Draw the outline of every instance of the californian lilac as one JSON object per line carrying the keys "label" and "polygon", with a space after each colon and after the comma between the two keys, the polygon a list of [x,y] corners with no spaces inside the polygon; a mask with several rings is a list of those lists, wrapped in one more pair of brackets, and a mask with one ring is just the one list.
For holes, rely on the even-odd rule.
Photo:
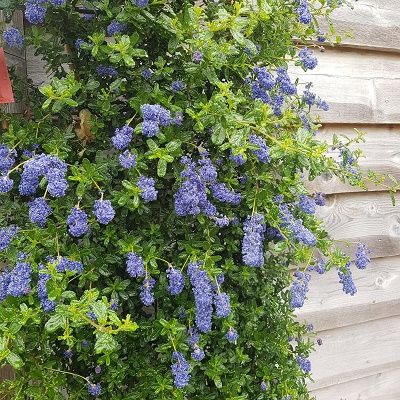
{"label": "californian lilac", "polygon": [[326,203],[325,194],[320,192],[316,192],[318,193],[315,193],[314,198],[316,205],[321,206],[325,206]]}
{"label": "californian lilac", "polygon": [[140,190],[140,195],[142,198],[146,203],[152,201],[156,200],[158,192],[155,188],[155,183],[154,179],[150,177],[150,178],[143,175],[140,175],[136,183],[137,186]]}
{"label": "californian lilac", "polygon": [[23,46],[24,42],[24,38],[21,34],[19,30],[13,27],[6,29],[3,33],[3,38],[5,42],[9,47],[13,47],[20,48]]}
{"label": "californian lilac", "polygon": [[299,366],[304,372],[309,373],[311,370],[311,364],[310,360],[304,357],[298,356],[296,359],[297,362]]}
{"label": "californian lilac", "polygon": [[200,338],[200,336],[196,328],[189,328],[188,331],[188,336],[187,341],[188,345],[194,348],[197,343],[199,342]]}
{"label": "californian lilac", "polygon": [[116,300],[112,300],[114,301],[111,301],[110,305],[110,309],[113,311],[117,311],[118,309],[118,302]]}
{"label": "californian lilac", "polygon": [[102,389],[100,383],[95,384],[91,382],[88,382],[88,391],[90,395],[95,396],[99,396],[101,393]]}
{"label": "californian lilac", "polygon": [[188,266],[188,272],[194,295],[196,312],[195,321],[198,330],[203,333],[208,332],[211,330],[213,308],[212,307],[212,288],[210,279],[206,271],[201,268],[201,263],[190,262]]}
{"label": "californian lilac", "polygon": [[369,256],[370,252],[372,251],[368,249],[365,244],[359,243],[355,254],[355,264],[358,269],[365,269],[370,262],[371,260]]}
{"label": "californian lilac", "polygon": [[73,357],[74,353],[71,349],[66,349],[68,350],[64,350],[63,355],[65,358],[70,359]]}
{"label": "californian lilac", "polygon": [[346,272],[345,273],[340,270],[338,270],[339,282],[340,283],[342,284],[344,293],[349,294],[353,296],[357,291],[357,289],[354,283],[351,270],[350,269],[350,263],[347,263],[345,267],[346,268]]}
{"label": "californian lilac", "polygon": [[13,187],[14,181],[7,175],[4,175],[0,176],[0,192],[3,193],[8,193]]}
{"label": "californian lilac", "polygon": [[298,6],[295,10],[298,16],[300,22],[304,24],[309,24],[312,20],[312,16],[310,11],[309,8],[308,0],[298,0]]}
{"label": "californian lilac", "polygon": [[231,343],[232,343],[236,344],[237,340],[238,340],[239,336],[237,332],[234,328],[230,327],[228,331],[225,336],[226,339]]}
{"label": "californian lilac", "polygon": [[127,254],[126,265],[128,274],[133,278],[140,277],[144,277],[146,274],[144,267],[144,263],[142,257],[137,254],[138,253],[131,252]]}
{"label": "californian lilac", "polygon": [[144,68],[141,73],[142,77],[146,80],[150,80],[154,72],[149,68]]}
{"label": "californian lilac", "polygon": [[46,224],[47,218],[51,213],[52,211],[51,207],[48,204],[45,198],[39,197],[28,203],[29,209],[29,217],[31,222],[36,224],[41,227],[42,227]]}
{"label": "californian lilac", "polygon": [[83,39],[79,38],[75,41],[75,47],[77,50],[81,50],[81,46],[84,44],[87,44]]}
{"label": "californian lilac", "polygon": [[313,52],[308,49],[308,47],[304,47],[299,51],[298,55],[304,69],[308,69],[312,70],[313,69],[317,66],[318,62],[318,61],[316,57]]}
{"label": "californian lilac", "polygon": [[134,0],[134,2],[138,7],[143,8],[147,6],[149,2],[149,0]]}
{"label": "californian lilac", "polygon": [[230,190],[228,188],[224,183],[215,183],[211,185],[211,190],[213,197],[221,202],[230,204],[234,205],[238,205],[240,203],[241,199],[241,194]]}
{"label": "californian lilac", "polygon": [[145,306],[149,306],[154,303],[154,295],[152,291],[155,285],[156,281],[152,278],[146,277],[143,282],[140,292],[140,298],[142,302]]}
{"label": "californian lilac", "polygon": [[214,303],[216,312],[216,316],[220,318],[227,318],[231,312],[231,308],[230,301],[228,294],[224,293],[218,293],[214,295]]}
{"label": "californian lilac", "polygon": [[82,340],[82,346],[83,348],[87,348],[89,346],[89,342],[86,340]]}
{"label": "californian lilac", "polygon": [[271,100],[271,98],[270,96],[264,88],[263,89],[259,83],[260,82],[254,81],[256,82],[252,82],[251,86],[252,96],[254,99],[262,100],[261,101],[267,104],[269,104]]}
{"label": "californian lilac", "polygon": [[316,203],[314,199],[306,195],[302,194],[300,196],[298,205],[299,207],[304,213],[312,215],[315,214],[316,210]]}
{"label": "californian lilac", "polygon": [[202,153],[202,157],[198,162],[199,167],[200,165],[199,171],[199,175],[201,179],[208,183],[212,183],[216,182],[217,176],[217,171],[215,167],[212,163],[212,162],[205,152]]}
{"label": "californian lilac", "polygon": [[253,134],[249,136],[249,142],[254,145],[259,147],[258,149],[252,150],[253,154],[255,154],[259,161],[263,163],[268,163],[270,160],[270,153],[269,148],[266,144],[264,140],[264,139],[257,135]]}
{"label": "californian lilac", "polygon": [[104,200],[100,199],[95,201],[93,211],[96,217],[97,221],[101,224],[107,225],[115,216],[115,211],[113,208],[110,200]]}
{"label": "californian lilac", "polygon": [[97,323],[97,319],[96,315],[92,310],[91,308],[90,311],[89,310],[86,314],[87,318],[88,316],[92,321]]}
{"label": "californian lilac", "polygon": [[82,210],[76,206],[72,208],[70,215],[67,218],[68,231],[70,235],[75,237],[79,237],[83,236],[87,232],[89,228],[88,221],[88,217],[86,213]]}
{"label": "californian lilac", "polygon": [[54,197],[60,197],[64,196],[68,187],[68,183],[66,179],[65,178],[65,172],[54,169],[50,169],[46,175],[46,176],[48,180],[47,189],[49,194]]}
{"label": "californian lilac", "polygon": [[240,166],[244,164],[245,164],[246,161],[243,155],[241,154],[236,155],[236,156],[231,153],[229,157],[236,165]]}
{"label": "californian lilac", "polygon": [[174,118],[173,117],[173,122],[174,124],[179,126],[182,125],[183,121],[183,113],[179,111],[177,113],[176,111]]}
{"label": "californian lilac", "polygon": [[169,294],[173,295],[177,295],[181,293],[185,285],[185,278],[183,274],[182,274],[180,270],[171,267],[167,270],[168,284],[168,290]]}
{"label": "californian lilac", "polygon": [[74,273],[78,273],[79,274],[83,272],[83,265],[80,261],[76,261],[69,259],[65,257],[59,257],[56,261],[56,268],[57,272],[62,273],[69,271]]}
{"label": "californian lilac", "polygon": [[199,51],[197,50],[193,53],[192,58],[193,62],[199,64],[202,60],[203,58],[203,54]]}
{"label": "californian lilac", "polygon": [[266,382],[262,381],[260,385],[260,389],[261,391],[265,391],[267,390],[267,386]]}
{"label": "californian lilac", "polygon": [[287,71],[284,67],[279,67],[277,70],[277,74],[276,81],[283,93],[287,94],[288,95],[293,95],[297,93],[297,89],[295,84],[292,83]]}
{"label": "californian lilac", "polygon": [[272,90],[275,86],[275,81],[272,75],[267,71],[266,67],[255,67],[254,70],[255,74],[257,75],[258,81],[264,89],[268,90]]}
{"label": "californian lilac", "polygon": [[136,165],[137,158],[135,154],[132,154],[129,150],[125,150],[122,154],[119,155],[119,162],[122,167],[126,169],[130,169],[135,167]]}
{"label": "californian lilac", "polygon": [[243,263],[248,266],[257,267],[262,267],[264,263],[264,253],[263,248],[266,226],[264,222],[264,216],[260,214],[255,214],[252,216],[248,216],[244,223],[243,228],[244,234],[242,242],[242,247]]}
{"label": "californian lilac", "polygon": [[187,386],[189,382],[190,376],[189,369],[189,365],[185,358],[180,352],[174,351],[172,355],[172,359],[176,362],[171,365],[171,369],[174,379],[174,386],[179,389],[181,389]]}
{"label": "californian lilac", "polygon": [[142,134],[148,137],[152,137],[158,134],[159,130],[159,126],[168,126],[172,123],[172,119],[170,111],[161,106],[157,104],[155,105],[145,104],[141,106],[141,112],[143,117],[142,128]]}
{"label": "californian lilac", "polygon": [[51,312],[55,310],[56,304],[54,301],[49,300],[47,289],[47,282],[51,279],[51,275],[42,271],[46,268],[43,265],[39,264],[38,268],[39,270],[37,288],[38,297],[42,308],[45,312]]}
{"label": "californian lilac", "polygon": [[319,98],[316,101],[316,105],[318,109],[325,111],[328,111],[329,109],[329,105],[326,101]]}
{"label": "californian lilac", "polygon": [[3,302],[6,298],[8,294],[8,287],[10,282],[11,276],[10,271],[7,269],[3,269],[0,274],[0,302]]}
{"label": "californian lilac", "polygon": [[203,360],[205,356],[203,349],[202,349],[196,344],[192,353],[191,354],[192,359],[199,362]]}
{"label": "californian lilac", "polygon": [[157,122],[150,120],[144,120],[142,123],[142,134],[147,137],[151,137],[156,136],[159,132],[159,126],[157,123]]}
{"label": "californian lilac", "polygon": [[312,127],[309,119],[306,113],[302,112],[300,112],[299,115],[301,121],[303,125],[303,128],[307,130],[307,131],[311,131],[312,129]]}
{"label": "californian lilac", "polygon": [[182,80],[177,80],[172,82],[171,87],[172,91],[177,92],[181,91],[183,90],[185,86]]}
{"label": "californian lilac", "polygon": [[16,154],[15,150],[13,150],[9,149],[6,145],[2,144],[1,146],[0,144],[0,172],[4,174],[8,173],[10,169],[11,169],[15,162],[15,158]]}
{"label": "californian lilac", "polygon": [[113,20],[107,27],[107,33],[109,36],[113,36],[116,34],[125,32],[127,28],[126,24]]}
{"label": "californian lilac", "polygon": [[106,79],[113,79],[117,77],[118,76],[118,72],[114,67],[107,65],[98,65],[96,68],[96,72],[101,78]]}
{"label": "californian lilac", "polygon": [[25,14],[24,14],[27,21],[34,25],[41,24],[44,22],[45,17],[47,10],[46,6],[45,5],[45,1],[39,0],[28,0],[25,4]]}
{"label": "californian lilac", "polygon": [[217,226],[220,227],[225,227],[229,225],[230,224],[230,220],[229,217],[225,216],[220,216],[218,217],[214,217],[214,221]]}
{"label": "californian lilac", "polygon": [[319,259],[316,264],[314,268],[314,269],[317,273],[321,275],[325,273],[326,272],[326,268],[325,261],[323,259]]}
{"label": "californian lilac", "polygon": [[316,94],[312,93],[309,89],[308,87],[303,93],[302,98],[304,101],[308,106],[312,106],[315,104],[316,98]]}
{"label": "californian lilac", "polygon": [[124,126],[120,128],[115,128],[114,136],[112,137],[112,141],[113,145],[116,149],[121,150],[125,149],[128,146],[132,139],[133,128],[127,125]]}
{"label": "californian lilac", "polygon": [[296,279],[293,283],[290,289],[291,298],[290,303],[292,308],[299,308],[303,307],[306,297],[306,295],[309,290],[308,286],[311,278],[311,274],[303,273],[299,271],[295,272]]}
{"label": "californian lilac", "polygon": [[31,279],[32,271],[30,263],[22,261],[17,261],[16,265],[10,273],[10,277],[8,286],[7,290],[7,294],[15,297],[19,297],[29,293],[31,289],[30,285],[31,283]]}
{"label": "californian lilac", "polygon": [[102,371],[102,369],[100,365],[97,365],[94,370],[94,371],[96,374],[100,374]]}
{"label": "californian lilac", "polygon": [[8,227],[2,227],[0,230],[0,251],[3,251],[8,248],[12,240],[13,239],[17,236],[18,230],[17,226],[12,225]]}

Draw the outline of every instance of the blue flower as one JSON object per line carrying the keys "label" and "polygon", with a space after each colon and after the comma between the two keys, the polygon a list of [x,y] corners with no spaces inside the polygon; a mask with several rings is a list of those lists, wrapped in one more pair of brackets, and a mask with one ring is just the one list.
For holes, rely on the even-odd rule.
{"label": "blue flower", "polygon": [[350,269],[350,263],[347,263],[345,267],[346,270],[344,274],[341,270],[338,271],[339,281],[342,284],[344,293],[349,294],[352,296],[357,292],[357,289],[354,283],[351,270]]}
{"label": "blue flower", "polygon": [[127,254],[127,256],[126,265],[128,274],[133,278],[140,277],[144,277],[146,273],[145,274],[144,263],[142,257],[137,254],[133,252],[131,252]]}
{"label": "blue flower", "polygon": [[174,379],[174,386],[179,389],[181,389],[187,386],[189,382],[190,377],[189,370],[189,365],[184,357],[180,352],[174,351],[172,355],[173,360],[176,361],[171,367],[171,369]]}
{"label": "blue flower", "polygon": [[144,68],[141,73],[142,77],[146,80],[150,80],[154,72],[149,68]]}
{"label": "blue flower", "polygon": [[38,296],[42,309],[46,312],[51,312],[55,310],[56,304],[54,301],[49,300],[47,288],[47,282],[51,279],[51,275],[45,272],[44,273],[45,267],[41,264],[38,265],[39,272],[38,277],[37,290]]}
{"label": "blue flower", "polygon": [[79,261],[75,261],[70,259],[66,257],[59,257],[56,261],[56,268],[57,272],[62,273],[68,271],[79,274],[83,272],[83,264]]}
{"label": "blue flower", "polygon": [[315,202],[318,206],[325,206],[326,203],[325,194],[320,192],[316,192],[314,196]]}
{"label": "blue flower", "polygon": [[104,200],[100,199],[95,201],[93,211],[96,217],[97,221],[101,224],[107,225],[115,216],[115,211],[112,206],[110,200]]}
{"label": "blue flower", "polygon": [[42,5],[46,3],[45,2],[40,0],[28,0],[25,4],[26,7],[25,12],[25,17],[27,21],[34,25],[41,24],[44,22],[45,17],[47,10],[47,8]]}
{"label": "blue flower", "polygon": [[185,278],[183,274],[178,270],[171,267],[167,270],[168,284],[168,290],[169,294],[173,295],[177,295],[181,293],[185,285]]}
{"label": "blue flower", "polygon": [[91,382],[88,382],[88,391],[90,395],[95,396],[99,396],[101,393],[102,389],[100,384],[99,383],[95,384]]}
{"label": "blue flower", "polygon": [[193,53],[192,58],[193,62],[199,64],[202,60],[203,58],[203,54],[199,51],[197,50]]}
{"label": "blue flower", "polygon": [[276,81],[283,93],[284,93],[288,95],[293,95],[297,93],[297,89],[295,84],[292,83],[287,71],[284,67],[279,67],[277,70],[277,74]]}
{"label": "blue flower", "polygon": [[114,20],[108,25],[107,29],[107,33],[109,36],[113,36],[118,33],[123,33],[125,32],[127,28],[126,24]]}
{"label": "blue flower", "polygon": [[228,188],[224,183],[215,183],[211,185],[211,190],[213,197],[221,202],[228,203],[228,204],[237,205],[240,203],[241,199],[241,194],[230,190]]}
{"label": "blue flower", "polygon": [[312,17],[311,13],[309,9],[308,0],[299,0],[299,5],[295,10],[298,16],[300,22],[304,24],[308,24],[312,21]]}
{"label": "blue flower", "polygon": [[260,385],[260,390],[262,391],[266,391],[267,389],[267,385],[263,380]]}
{"label": "blue flower", "polygon": [[191,354],[192,359],[199,362],[203,360],[205,356],[203,349],[202,349],[197,345],[195,345],[194,348],[193,352]]}
{"label": "blue flower", "polygon": [[122,167],[126,169],[130,169],[135,167],[136,165],[136,155],[131,153],[130,152],[129,150],[125,150],[122,154],[119,155],[119,162]]}
{"label": "blue flower", "polygon": [[36,224],[40,227],[44,227],[47,221],[47,217],[51,214],[52,210],[45,199],[42,197],[36,198],[32,201],[28,203],[29,209],[29,217],[31,222]]}
{"label": "blue flower", "polygon": [[153,178],[150,178],[143,175],[141,175],[138,179],[136,184],[137,186],[140,190],[140,195],[142,198],[146,203],[152,201],[156,200],[158,192],[155,188],[155,182]]}
{"label": "blue flower", "polygon": [[142,302],[145,306],[149,306],[154,303],[155,298],[153,293],[152,290],[154,288],[156,281],[152,278],[146,277],[143,282],[140,292],[140,298]]}
{"label": "blue flower", "polygon": [[304,213],[312,215],[315,214],[316,210],[316,203],[314,199],[306,195],[302,194],[300,196],[298,205],[299,207]]}
{"label": "blue flower", "polygon": [[68,231],[72,235],[70,236],[79,237],[83,236],[87,232],[89,228],[88,221],[88,217],[86,213],[82,210],[75,206],[72,209],[70,214],[67,218]]}
{"label": "blue flower", "polygon": [[178,92],[183,90],[185,86],[183,82],[184,81],[179,80],[175,80],[177,81],[172,82],[171,86],[171,90],[174,92]]}
{"label": "blue flower", "polygon": [[318,61],[316,57],[313,52],[309,51],[308,47],[303,47],[298,54],[300,60],[303,66],[306,70],[308,69],[312,70],[313,69],[318,65]]}
{"label": "blue flower", "polygon": [[298,356],[296,359],[296,361],[300,367],[304,372],[309,373],[311,370],[311,361],[304,357]]}
{"label": "blue flower", "polygon": [[10,281],[11,275],[8,269],[4,268],[0,273],[0,302],[3,302],[6,298],[8,295],[8,288]]}
{"label": "blue flower", "polygon": [[0,177],[0,192],[2,193],[6,193],[10,191],[13,187],[14,181],[7,175],[3,175],[1,176]]}
{"label": "blue flower", "polygon": [[1,146],[0,144],[0,172],[4,174],[7,174],[14,164],[15,162],[15,158],[16,154],[15,150],[10,150],[7,146],[2,144]]}
{"label": "blue flower", "polygon": [[24,42],[24,37],[23,37],[18,29],[12,27],[10,28],[9,28],[3,32],[3,38],[7,45],[11,47],[21,48],[23,46]]}
{"label": "blue flower", "polygon": [[75,42],[75,47],[77,50],[81,50],[81,46],[84,45],[85,45],[88,43],[83,40],[84,39],[78,38]]}
{"label": "blue flower", "polygon": [[355,264],[358,269],[365,269],[370,262],[371,260],[369,256],[370,252],[371,254],[371,250],[369,250],[365,244],[359,243],[357,247],[356,253],[355,256]]}
{"label": "blue flower", "polygon": [[125,149],[128,146],[132,139],[133,128],[127,125],[124,126],[120,128],[115,128],[114,136],[112,137],[112,141],[113,145],[116,149],[121,150]]}
{"label": "blue flower", "polygon": [[237,332],[234,328],[230,327],[228,331],[225,336],[226,339],[231,343],[232,343],[236,344],[237,340],[238,340],[239,336]]}
{"label": "blue flower", "polygon": [[306,297],[307,292],[309,291],[308,287],[310,279],[311,279],[311,275],[298,271],[295,273],[296,279],[292,285],[290,289],[291,298],[290,303],[292,308],[299,308],[303,307]]}
{"label": "blue flower", "polygon": [[9,277],[9,281],[7,289],[7,294],[15,297],[19,297],[25,295],[29,293],[31,289],[30,285],[31,281],[32,270],[29,262],[18,261],[14,269],[10,273]]}
{"label": "blue flower", "polygon": [[224,293],[219,293],[214,296],[214,301],[216,313],[216,316],[220,318],[227,318],[231,312],[231,308],[230,301],[228,294]]}
{"label": "blue flower", "polygon": [[17,226],[12,225],[8,227],[2,227],[0,230],[0,251],[3,251],[8,248],[12,240],[13,239],[17,236],[18,230]]}
{"label": "blue flower", "polygon": [[96,68],[96,72],[101,78],[106,79],[113,79],[117,77],[118,76],[118,72],[114,67],[105,65],[98,65]]}
{"label": "blue flower", "polygon": [[262,267],[264,263],[264,253],[263,249],[264,237],[266,229],[266,226],[264,222],[264,216],[259,214],[255,214],[252,216],[248,216],[244,224],[243,228],[244,234],[242,242],[242,247],[243,263],[248,266],[257,267]]}
{"label": "blue flower", "polygon": [[134,2],[138,7],[143,8],[147,6],[149,2],[149,0],[134,0]]}
{"label": "blue flower", "polygon": [[269,148],[266,144],[264,140],[264,139],[257,135],[253,134],[249,136],[249,142],[254,145],[259,147],[255,150],[252,150],[253,154],[257,157],[259,161],[263,163],[267,163],[270,162],[270,153]]}

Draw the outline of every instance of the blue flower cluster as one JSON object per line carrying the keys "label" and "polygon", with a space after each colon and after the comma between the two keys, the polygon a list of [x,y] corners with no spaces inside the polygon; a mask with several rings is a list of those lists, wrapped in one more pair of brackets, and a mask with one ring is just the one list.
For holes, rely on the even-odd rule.
{"label": "blue flower cluster", "polygon": [[308,0],[296,0],[298,4],[298,6],[295,10],[298,16],[299,21],[304,24],[309,24],[312,20],[312,16],[310,11],[309,8]]}
{"label": "blue flower cluster", "polygon": [[174,296],[179,294],[182,292],[185,285],[185,278],[181,271],[176,269],[175,270],[172,266],[170,267],[169,267],[167,271],[168,283],[168,290],[169,294],[174,295]]}
{"label": "blue flower cluster", "polygon": [[311,279],[311,275],[307,273],[299,272],[301,271],[296,271],[295,276],[297,278],[293,283],[290,289],[291,298],[290,301],[291,307],[294,309],[303,307],[306,297],[306,295],[309,290],[308,286]]}
{"label": "blue flower cluster", "polygon": [[46,15],[47,9],[46,0],[28,0],[25,4],[25,11],[24,15],[28,22],[35,25],[43,23]]}
{"label": "blue flower cluster", "polygon": [[176,362],[171,366],[171,370],[174,378],[174,386],[181,389],[187,386],[190,380],[189,365],[184,356],[180,352],[174,351],[172,355],[172,359]]}
{"label": "blue flower cluster", "polygon": [[136,165],[137,159],[136,155],[131,153],[129,150],[125,150],[124,152],[119,155],[119,162],[122,167],[126,169],[130,169],[135,167]]}
{"label": "blue flower cluster", "polygon": [[302,98],[305,103],[306,104],[311,107],[311,106],[316,105],[317,108],[324,111],[328,111],[329,109],[329,104],[324,100],[323,100],[315,94],[310,91],[311,85],[312,84],[307,84],[306,88],[302,94]]}
{"label": "blue flower cluster", "polygon": [[318,192],[319,193],[315,193],[314,197],[315,203],[319,206],[325,206],[326,202],[325,195],[324,193]]}
{"label": "blue flower cluster", "polygon": [[98,65],[96,68],[96,72],[101,78],[106,79],[113,79],[117,77],[118,76],[118,72],[113,66],[105,65]]}
{"label": "blue flower cluster", "polygon": [[36,155],[25,163],[24,166],[19,187],[20,194],[24,196],[29,195],[34,195],[39,185],[39,178],[43,176],[47,179],[47,192],[54,197],[60,197],[64,196],[68,187],[68,183],[66,179],[67,167],[66,163],[58,158],[57,156],[52,156],[44,154]]}
{"label": "blue flower cluster", "polygon": [[264,139],[257,135],[253,134],[249,136],[249,142],[253,145],[258,146],[258,149],[256,149],[252,150],[253,154],[257,157],[259,161],[263,163],[267,163],[270,162],[270,153],[269,148],[266,144]]}
{"label": "blue flower cluster", "polygon": [[369,256],[371,252],[371,250],[367,248],[366,244],[359,243],[355,254],[355,264],[358,269],[365,269],[370,262],[371,260]]}
{"label": "blue flower cluster", "polygon": [[59,257],[55,260],[56,266],[55,264],[57,272],[62,273],[69,271],[70,272],[77,273],[79,274],[83,272],[83,265],[81,262],[72,260],[65,257]]}
{"label": "blue flower cluster", "polygon": [[311,215],[315,214],[316,210],[316,204],[315,199],[303,194],[301,194],[299,198],[298,207],[305,213]]}
{"label": "blue flower cluster", "polygon": [[316,57],[313,52],[308,49],[308,47],[304,47],[299,51],[298,55],[301,63],[305,70],[309,69],[311,70],[315,68],[318,64],[318,61]]}
{"label": "blue flower cluster", "polygon": [[8,294],[13,297],[19,297],[25,295],[29,293],[31,289],[30,285],[31,281],[32,269],[30,263],[24,261],[23,259],[24,255],[22,255],[15,265],[14,269],[10,271],[6,269],[1,272],[0,279],[0,301],[4,301]]}
{"label": "blue flower cluster", "polygon": [[279,204],[279,215],[282,222],[282,226],[287,228],[291,233],[296,240],[308,246],[316,246],[316,238],[313,233],[304,226],[301,219],[297,219],[292,215],[287,204],[283,204]]}
{"label": "blue flower cluster", "polygon": [[134,0],[134,2],[138,7],[143,8],[147,6],[149,2],[149,0]]}
{"label": "blue flower cluster", "polygon": [[241,199],[241,195],[242,194],[229,190],[225,183],[213,183],[211,186],[211,192],[213,197],[217,200],[221,202],[230,204],[234,205],[238,205],[240,203]]}
{"label": "blue flower cluster", "polygon": [[123,33],[125,32],[127,28],[126,24],[113,20],[107,27],[107,33],[109,36],[113,36],[116,34]]}
{"label": "blue flower cluster", "polygon": [[228,294],[223,292],[221,293],[216,293],[214,296],[214,302],[216,314],[217,317],[222,318],[226,318],[230,315],[231,311],[230,299]]}
{"label": "blue flower cluster", "polygon": [[264,263],[264,253],[263,249],[264,239],[266,228],[264,220],[264,216],[260,214],[255,214],[252,216],[248,216],[244,223],[243,228],[244,234],[242,242],[242,249],[243,263],[248,266],[257,267],[262,267]]}
{"label": "blue flower cluster", "polygon": [[299,366],[303,371],[307,373],[311,372],[311,364],[310,360],[304,357],[300,356],[299,355],[296,359],[296,361]]}
{"label": "blue flower cluster", "polygon": [[344,293],[349,294],[352,296],[357,292],[357,289],[354,283],[351,270],[350,269],[350,263],[347,263],[345,267],[346,269],[345,273],[340,270],[338,270],[339,282],[340,283],[342,284]]}
{"label": "blue flower cluster", "polygon": [[11,47],[21,48],[23,46],[24,42],[24,38],[18,29],[17,29],[13,27],[6,29],[3,33],[3,38],[6,44]]}
{"label": "blue flower cluster", "polygon": [[100,395],[102,390],[100,383],[95,384],[91,382],[88,382],[88,390],[89,394],[95,397]]}
{"label": "blue flower cluster", "polygon": [[142,302],[145,306],[149,306],[154,303],[154,295],[152,291],[154,287],[156,282],[155,279],[146,276],[142,284],[140,294],[140,298]]}
{"label": "blue flower cluster", "polygon": [[141,105],[141,112],[143,117],[142,128],[142,134],[147,137],[152,137],[157,135],[161,126],[168,126],[172,123],[172,119],[170,111],[161,106],[157,104],[153,105],[147,104]]}
{"label": "blue flower cluster", "polygon": [[52,210],[48,204],[45,198],[41,197],[36,198],[28,203],[29,209],[29,217],[30,221],[40,227],[44,227],[47,221],[48,216],[51,214]]}
{"label": "blue flower cluster", "polygon": [[188,266],[188,272],[194,295],[196,312],[195,321],[197,327],[200,332],[205,333],[210,331],[212,326],[212,315],[213,311],[212,302],[213,298],[211,281],[206,271],[201,268],[202,263],[191,262]]}
{"label": "blue flower cluster", "polygon": [[158,192],[155,188],[155,183],[154,179],[150,177],[150,178],[143,175],[141,175],[138,179],[136,183],[137,186],[140,190],[140,195],[142,198],[146,203],[152,201],[156,200]]}
{"label": "blue flower cluster", "polygon": [[110,223],[111,221],[115,216],[115,211],[113,208],[110,200],[106,200],[100,199],[95,201],[93,211],[96,217],[97,221],[101,224],[106,225]]}
{"label": "blue flower cluster", "polygon": [[70,215],[67,218],[68,232],[69,230],[70,235],[76,237],[80,237],[84,235],[89,229],[88,221],[88,217],[86,213],[82,210],[76,206],[72,208]]}
{"label": "blue flower cluster", "polygon": [[121,128],[116,128],[114,135],[112,138],[112,142],[114,147],[119,150],[122,150],[128,147],[132,139],[133,128],[127,125],[126,125]]}
{"label": "blue flower cluster", "polygon": [[185,87],[185,86],[182,80],[175,80],[177,81],[173,81],[171,85],[171,89],[173,92],[177,92],[182,91]]}
{"label": "blue flower cluster", "polygon": [[193,53],[192,58],[193,62],[197,64],[201,63],[201,62],[203,58],[203,54],[199,51],[197,50]]}
{"label": "blue flower cluster", "polygon": [[239,336],[236,330],[232,327],[231,326],[225,336],[227,340],[231,343],[232,343],[236,344],[237,340],[238,340]]}
{"label": "blue flower cluster", "polygon": [[0,230],[0,251],[3,251],[7,249],[13,239],[17,236],[18,232],[18,227],[12,225],[8,227],[2,227]]}
{"label": "blue flower cluster", "polygon": [[141,256],[134,252],[131,252],[127,254],[126,265],[128,274],[133,278],[141,277],[145,277],[146,273],[143,260]]}
{"label": "blue flower cluster", "polygon": [[47,282],[51,279],[51,275],[45,272],[45,267],[40,263],[38,267],[39,270],[37,288],[38,297],[42,308],[45,312],[51,312],[55,310],[56,304],[54,301],[49,300],[47,288]]}

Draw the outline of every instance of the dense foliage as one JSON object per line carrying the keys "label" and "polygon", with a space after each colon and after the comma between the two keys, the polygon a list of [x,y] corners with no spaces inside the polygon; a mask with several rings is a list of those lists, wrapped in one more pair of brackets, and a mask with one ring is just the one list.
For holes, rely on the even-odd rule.
{"label": "dense foliage", "polygon": [[[310,109],[328,110],[328,104],[313,93],[311,85],[291,78],[287,68],[290,63],[305,70],[317,67],[316,53],[323,44],[339,38],[318,28],[318,18],[327,18],[343,2],[335,0],[183,1],[156,0],[98,1],[29,0],[25,3],[9,1],[8,13],[21,7],[31,26],[24,35],[14,28],[4,28],[3,39],[11,47],[34,46],[52,73],[51,82],[39,89],[18,90],[18,79],[13,85],[30,107],[23,116],[1,115],[7,126],[1,134],[0,176],[0,256],[4,266],[0,279],[0,360],[16,368],[16,379],[3,384],[2,394],[11,393],[12,399],[87,399],[90,395],[106,399],[297,400],[311,399],[305,384],[312,368],[308,359],[313,343],[310,328],[295,321],[294,309],[303,305],[312,275],[335,267],[345,292],[355,294],[349,258],[335,248],[314,213],[326,202],[322,193],[309,193],[304,182],[326,173],[360,186],[364,185],[357,163],[360,153],[347,147],[363,138],[335,138],[332,145],[318,140]],[[358,246],[355,266],[364,269],[369,260],[367,248]]]}

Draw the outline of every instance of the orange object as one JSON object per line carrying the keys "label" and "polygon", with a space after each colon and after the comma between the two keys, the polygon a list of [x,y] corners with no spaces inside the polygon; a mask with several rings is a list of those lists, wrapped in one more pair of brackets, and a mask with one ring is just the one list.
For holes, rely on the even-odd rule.
{"label": "orange object", "polygon": [[0,104],[9,103],[13,103],[15,102],[14,98],[11,84],[8,72],[7,67],[5,56],[3,48],[0,48]]}

